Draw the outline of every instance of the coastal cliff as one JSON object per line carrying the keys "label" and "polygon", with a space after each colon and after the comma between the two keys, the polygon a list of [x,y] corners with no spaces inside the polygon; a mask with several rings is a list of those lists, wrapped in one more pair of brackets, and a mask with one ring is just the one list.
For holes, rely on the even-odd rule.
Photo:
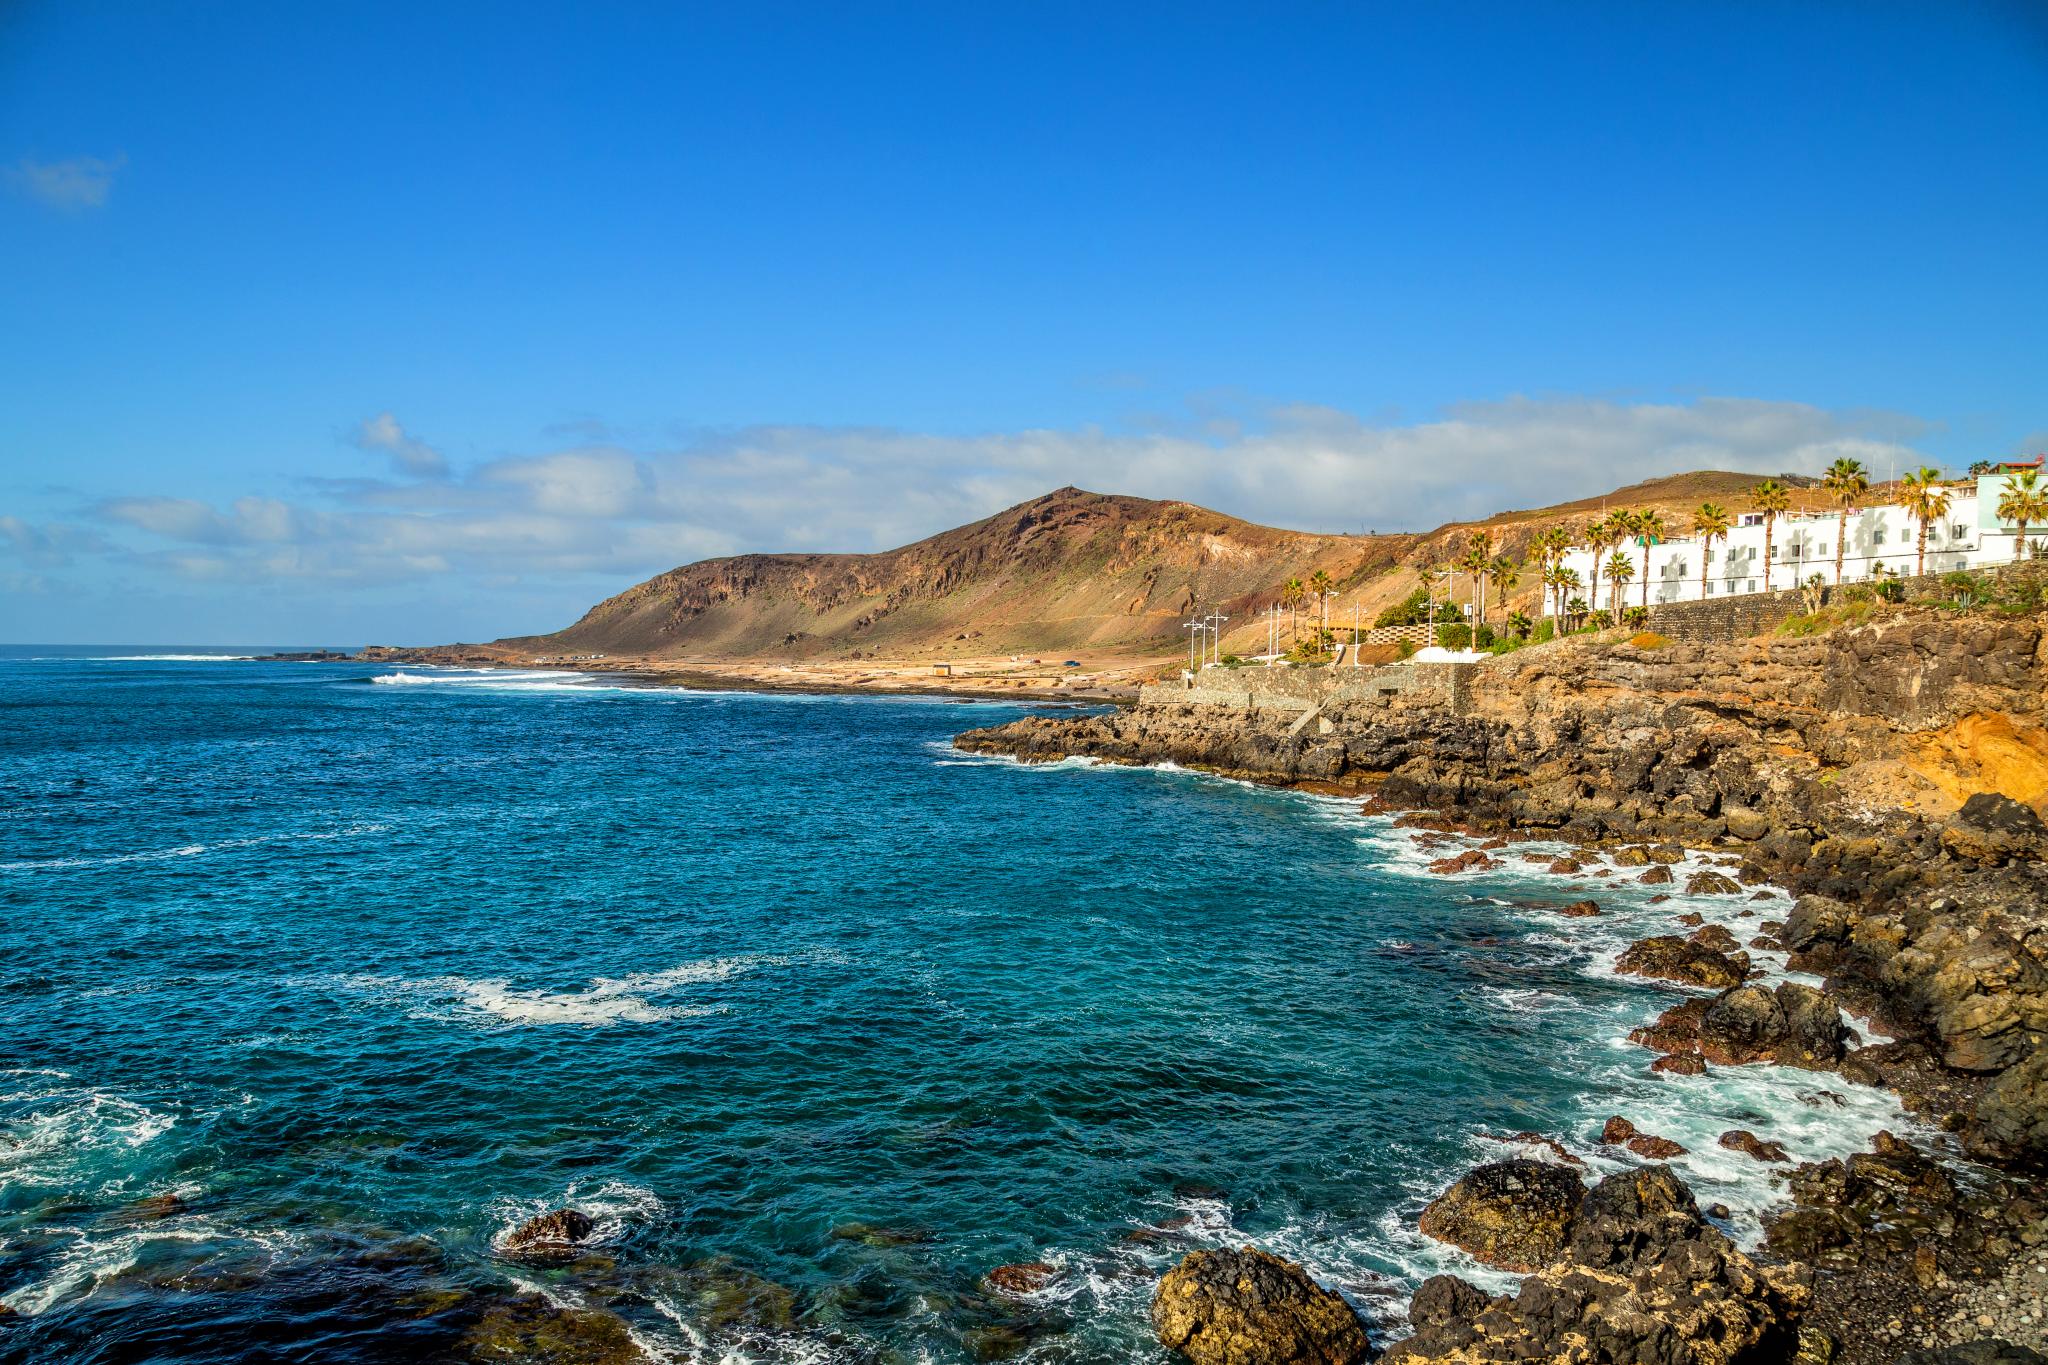
{"label": "coastal cliff", "polygon": [[[1034,717],[959,736],[959,748],[1044,762],[1074,755],[1128,764],[1171,763],[1244,779],[1367,796],[1366,809],[1442,835],[1553,840],[1613,850],[1622,865],[1678,845],[1716,851],[1738,883],[1777,883],[1798,899],[1760,940],[1826,987],[1742,985],[1745,963],[1696,940],[1647,940],[1638,960],[1689,956],[1729,968],[1718,996],[1681,1005],[1635,1036],[1674,1069],[1772,1059],[1891,1087],[1935,1128],[1952,1135],[1932,1162],[1902,1142],[1844,1162],[1802,1167],[1790,1177],[1791,1206],[1772,1222],[1765,1255],[1816,1270],[1811,1306],[1783,1312],[1787,1332],[1802,1313],[1832,1360],[1888,1360],[1904,1345],[1944,1340],[1931,1324],[1970,1300],[1971,1284],[2018,1274],[2048,1232],[2038,1188],[2048,1157],[2048,932],[2040,910],[2048,884],[2048,830],[2038,811],[2048,796],[2048,634],[2039,615],[1967,615],[1908,607],[1862,625],[1810,636],[1685,645],[1650,636],[1571,639],[1471,665],[1283,671],[1207,669],[1190,685],[1149,686],[1135,708],[1079,717]],[[1516,1301],[1432,1288],[1410,1315],[1419,1332],[1404,1359],[1508,1359],[1551,1350],[1532,1299],[1585,1270],[1561,1268],[1533,1274]],[[1837,1007],[1890,1041],[1851,1049],[1838,1042]],[[1521,1345],[1472,1345],[1469,1319],[1480,1314]],[[1450,874],[1489,857],[1485,843],[1437,865]],[[1439,1311],[1471,1297],[1471,1315]],[[2038,1306],[2021,1321],[2038,1335]]]}

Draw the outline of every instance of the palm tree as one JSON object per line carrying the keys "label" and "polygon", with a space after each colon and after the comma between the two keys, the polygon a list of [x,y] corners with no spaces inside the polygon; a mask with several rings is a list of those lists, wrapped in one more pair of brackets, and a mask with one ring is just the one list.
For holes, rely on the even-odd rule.
{"label": "palm tree", "polygon": [[1997,514],[2003,520],[2015,522],[2017,527],[2015,562],[2023,560],[2028,556],[2028,524],[2048,520],[2048,489],[2040,485],[2038,472],[2031,468],[2007,476],[1997,507]]}
{"label": "palm tree", "polygon": [[1309,589],[1318,600],[1320,608],[1322,634],[1328,636],[1328,622],[1327,611],[1329,598],[1334,592],[1334,582],[1326,571],[1319,568],[1312,575],[1308,584]]}
{"label": "palm tree", "polygon": [[1869,486],[1866,472],[1861,462],[1843,456],[1832,463],[1823,478],[1823,485],[1842,507],[1838,522],[1837,553],[1835,563],[1835,582],[1838,586],[1842,581],[1848,519],[1852,504],[1866,492]]}
{"label": "palm tree", "polygon": [[1581,579],[1576,569],[1560,565],[1562,575],[1561,590],[1561,614],[1568,620],[1574,619],[1587,609],[1584,601],[1575,594],[1582,585]]}
{"label": "palm tree", "polygon": [[1548,598],[1551,616],[1557,617],[1562,615],[1563,589],[1566,575],[1569,571],[1560,560],[1550,560],[1542,565],[1540,579]]}
{"label": "palm tree", "polygon": [[1619,533],[1611,518],[1602,517],[1589,525],[1586,531],[1587,544],[1592,553],[1591,576],[1589,586],[1591,601],[1598,603],[1602,557],[1616,545]]}
{"label": "palm tree", "polygon": [[1905,476],[1897,500],[1918,523],[1916,575],[1924,575],[1925,548],[1929,524],[1946,516],[1951,505],[1951,495],[1941,484],[1941,470],[1924,466],[1917,471]]}
{"label": "palm tree", "polygon": [[1588,602],[1583,598],[1575,595],[1566,600],[1565,609],[1571,621],[1576,622],[1587,614],[1589,610]]}
{"label": "palm tree", "polygon": [[1697,509],[1693,516],[1692,529],[1702,540],[1702,562],[1701,571],[1702,601],[1707,597],[1708,577],[1708,563],[1715,540],[1726,541],[1732,528],[1732,519],[1725,509],[1712,502],[1705,502]]}
{"label": "palm tree", "polygon": [[1765,533],[1763,591],[1769,592],[1774,525],[1777,517],[1789,509],[1789,492],[1774,480],[1766,479],[1757,485],[1751,492],[1752,505],[1764,515]]}
{"label": "palm tree", "polygon": [[1511,637],[1520,640],[1526,640],[1532,632],[1533,626],[1530,618],[1521,611],[1510,612],[1506,620],[1506,627]]}
{"label": "palm tree", "polygon": [[1651,584],[1651,549],[1665,537],[1666,527],[1660,512],[1653,508],[1631,514],[1630,529],[1644,549],[1644,562],[1642,576],[1642,605],[1647,611],[1648,603],[1648,594]]}
{"label": "palm tree", "polygon": [[1485,570],[1490,559],[1490,539],[1485,533],[1475,531],[1470,535],[1466,554],[1457,562],[1459,567],[1469,574],[1473,579],[1474,630],[1484,623],[1485,604],[1482,594]]}
{"label": "palm tree", "polygon": [[1515,561],[1506,555],[1500,555],[1491,559],[1484,570],[1488,581],[1498,595],[1503,606],[1507,603],[1509,593],[1519,582],[1520,570]]}
{"label": "palm tree", "polygon": [[1298,644],[1298,610],[1305,593],[1304,585],[1298,577],[1290,577],[1283,585],[1281,596],[1282,604],[1288,607],[1290,614],[1290,633],[1292,642]]}
{"label": "palm tree", "polygon": [[1631,559],[1624,553],[1617,549],[1610,556],[1607,567],[1614,594],[1614,603],[1613,610],[1618,613],[1621,605],[1621,596],[1628,582],[1633,579],[1635,572]]}

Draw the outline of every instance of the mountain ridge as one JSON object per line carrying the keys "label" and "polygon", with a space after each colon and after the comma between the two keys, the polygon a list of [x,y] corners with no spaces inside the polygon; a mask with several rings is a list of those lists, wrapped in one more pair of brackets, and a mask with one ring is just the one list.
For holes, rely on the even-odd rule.
{"label": "mountain ridge", "polygon": [[[487,646],[442,646],[409,654],[483,650],[507,656],[796,661],[1020,652],[1167,655],[1185,647],[1184,619],[1191,611],[1219,609],[1233,618],[1225,639],[1265,645],[1260,613],[1277,604],[1286,580],[1325,571],[1344,595],[1331,618],[1349,624],[1354,607],[1364,621],[1414,588],[1414,578],[1398,569],[1455,558],[1472,530],[1486,530],[1499,553],[1521,557],[1537,532],[1557,520],[1583,520],[1602,504],[1661,507],[1670,517],[1709,497],[1738,509],[1760,474],[1697,471],[1645,481],[1600,497],[1443,525],[1432,531],[1363,535],[1299,532],[1254,523],[1190,503],[1062,488],[896,549],[867,553],[748,553],[681,565],[606,598],[561,631],[503,638]],[[1534,601],[1534,585],[1525,583],[1510,599]]]}

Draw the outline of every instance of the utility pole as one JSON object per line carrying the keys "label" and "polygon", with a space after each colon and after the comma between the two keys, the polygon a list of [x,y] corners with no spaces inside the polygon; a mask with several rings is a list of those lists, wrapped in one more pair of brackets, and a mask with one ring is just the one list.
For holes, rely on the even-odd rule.
{"label": "utility pole", "polygon": [[1360,636],[1360,602],[1355,596],[1353,606],[1353,617],[1352,664],[1356,668],[1359,664]]}
{"label": "utility pole", "polygon": [[1221,623],[1228,620],[1228,616],[1219,612],[1212,612],[1209,618],[1210,623],[1209,628],[1212,638],[1215,660],[1220,665],[1220,649]]}
{"label": "utility pole", "polygon": [[1191,676],[1196,670],[1196,645],[1203,627],[1199,619],[1183,622],[1183,628],[1190,631],[1190,660],[1189,669]]}

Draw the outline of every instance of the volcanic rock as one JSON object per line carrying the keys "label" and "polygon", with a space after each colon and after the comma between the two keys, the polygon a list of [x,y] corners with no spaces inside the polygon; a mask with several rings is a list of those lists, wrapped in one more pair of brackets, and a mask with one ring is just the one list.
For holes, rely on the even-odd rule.
{"label": "volcanic rock", "polygon": [[1745,954],[1726,954],[1705,945],[1670,935],[1650,937],[1631,945],[1618,960],[1616,970],[1621,973],[1720,990],[1738,985],[1747,977],[1749,962]]}
{"label": "volcanic rock", "polygon": [[594,1221],[586,1214],[574,1208],[562,1208],[527,1220],[503,1239],[502,1250],[511,1255],[532,1258],[554,1258],[569,1254],[590,1238],[595,1229]]}
{"label": "volcanic rock", "polygon": [[1375,1354],[1362,1325],[1342,1296],[1318,1286],[1299,1266],[1248,1247],[1241,1250],[1193,1251],[1162,1279],[1152,1300],[1151,1317],[1159,1341],[1198,1365],[1365,1365]]}
{"label": "volcanic rock", "polygon": [[1549,1163],[1524,1159],[1488,1164],[1468,1173],[1424,1209],[1419,1226],[1424,1234],[1459,1247],[1486,1264],[1513,1271],[1533,1271],[1552,1259],[1563,1246],[1585,1188],[1577,1173]]}
{"label": "volcanic rock", "polygon": [[1790,1161],[1790,1157],[1779,1143],[1762,1139],[1748,1130],[1737,1129],[1724,1132],[1717,1141],[1719,1146],[1744,1153],[1761,1162],[1772,1163],[1785,1163]]}

